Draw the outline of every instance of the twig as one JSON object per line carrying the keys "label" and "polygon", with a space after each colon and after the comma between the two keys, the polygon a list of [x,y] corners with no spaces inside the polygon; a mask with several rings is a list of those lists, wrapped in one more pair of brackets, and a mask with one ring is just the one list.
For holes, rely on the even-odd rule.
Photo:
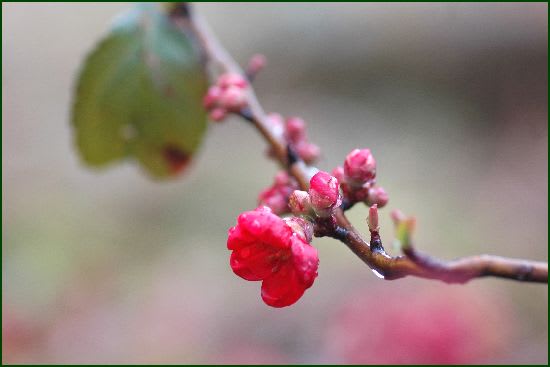
{"label": "twig", "polygon": [[[386,254],[381,245],[381,240],[377,238],[376,246],[369,245],[347,219],[342,208],[347,209],[352,206],[348,205],[337,209],[334,213],[335,222],[331,228],[324,228],[322,234],[339,240],[345,244],[364,262],[387,280],[399,279],[409,275],[452,283],[464,283],[475,278],[490,276],[521,281],[548,283],[548,263],[486,255],[468,257],[446,262],[418,252],[411,245],[404,249],[405,256],[392,257]],[[252,88],[248,88],[247,95],[248,108],[239,114],[252,123],[273,150],[278,161],[297,181],[302,190],[308,190],[311,168],[307,166],[272,129],[271,125]],[[176,24],[188,30],[198,41],[205,55],[207,61],[215,62],[226,72],[244,74],[240,67],[220,43],[200,16],[191,12],[190,4],[180,3],[178,12],[172,12]]]}

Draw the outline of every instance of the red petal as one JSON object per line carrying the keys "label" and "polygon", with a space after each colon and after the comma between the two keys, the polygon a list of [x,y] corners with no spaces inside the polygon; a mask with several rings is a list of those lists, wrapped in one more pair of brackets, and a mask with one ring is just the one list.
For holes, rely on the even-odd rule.
{"label": "red petal", "polygon": [[245,231],[243,231],[239,226],[235,226],[230,228],[228,232],[227,248],[230,250],[233,250],[248,246],[258,241],[258,240]]}
{"label": "red petal", "polygon": [[278,248],[289,248],[292,231],[280,217],[270,212],[261,210],[262,211],[249,211],[241,214],[238,218],[238,226],[242,231],[247,233],[252,237],[257,239],[262,242]]}
{"label": "red petal", "polygon": [[292,246],[291,248],[293,261],[295,270],[302,282],[305,289],[310,288],[318,274],[317,273],[319,262],[318,252],[317,249],[306,243],[297,236],[293,236],[292,241]]}
{"label": "red petal", "polygon": [[262,286],[262,300],[268,305],[274,307],[283,307],[288,306],[296,302],[303,294],[306,288],[294,268],[292,262],[288,262],[278,270],[279,271],[263,281]]}
{"label": "red petal", "polygon": [[235,273],[247,280],[260,280],[272,276],[273,272],[277,269],[279,260],[274,256],[276,252],[273,247],[260,243],[256,243],[249,246],[234,250],[230,259],[230,265]]}
{"label": "red petal", "polygon": [[234,273],[244,279],[250,281],[256,281],[263,279],[254,274],[248,266],[239,259],[235,252],[232,252],[230,259],[230,265]]}

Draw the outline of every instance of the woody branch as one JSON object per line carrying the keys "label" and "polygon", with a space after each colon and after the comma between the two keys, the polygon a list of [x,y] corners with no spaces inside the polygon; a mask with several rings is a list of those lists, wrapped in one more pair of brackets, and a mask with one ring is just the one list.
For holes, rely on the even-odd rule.
{"label": "woody branch", "polygon": [[[486,255],[481,255],[461,258],[450,261],[442,261],[416,250],[411,237],[414,224],[411,218],[407,218],[397,212],[392,213],[404,256],[390,256],[384,251],[377,227],[377,223],[369,223],[371,238],[368,243],[348,220],[344,212],[357,202],[346,197],[343,203],[332,212],[330,219],[317,219],[315,225],[315,233],[317,237],[325,236],[332,237],[346,244],[361,260],[388,280],[398,279],[407,276],[412,276],[443,281],[449,283],[464,283],[472,279],[489,276],[520,281],[548,283],[548,263]],[[246,87],[244,108],[233,112],[251,123],[269,145],[274,156],[279,163],[297,182],[301,189],[307,191],[314,168],[303,161],[286,139],[275,131],[273,125],[255,95],[254,90]],[[215,64],[226,72],[253,77],[250,72],[245,73],[221,44],[207,25],[198,14],[193,13],[190,4],[180,3],[171,10],[171,17],[175,24],[193,35],[202,51],[206,62]],[[371,209],[371,217],[378,214]]]}

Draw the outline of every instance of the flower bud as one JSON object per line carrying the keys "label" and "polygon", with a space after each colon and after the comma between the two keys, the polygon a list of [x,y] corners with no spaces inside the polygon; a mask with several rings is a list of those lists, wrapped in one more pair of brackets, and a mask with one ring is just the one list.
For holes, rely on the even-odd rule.
{"label": "flower bud", "polygon": [[271,113],[267,116],[269,120],[269,121],[274,132],[278,137],[282,137],[284,134],[284,120],[282,116],[280,114],[276,113]]}
{"label": "flower bud", "polygon": [[262,191],[258,197],[258,205],[264,205],[270,207],[275,214],[280,215],[290,212],[289,203],[289,197],[293,191],[298,188],[296,181],[285,171],[279,171],[275,177],[272,186]]}
{"label": "flower bud", "polygon": [[297,235],[304,241],[307,243],[311,243],[313,236],[313,224],[305,219],[297,217],[288,217],[283,219],[287,225],[291,228],[293,232]]}
{"label": "flower bud", "polygon": [[220,76],[217,81],[217,84],[220,88],[225,89],[230,88],[228,87],[234,86],[243,89],[247,87],[248,83],[244,77],[236,73],[225,73]]}
{"label": "flower bud", "polygon": [[334,176],[340,183],[344,182],[344,170],[342,166],[336,166],[332,171],[332,176]]}
{"label": "flower bud", "polygon": [[218,102],[222,92],[221,88],[216,85],[212,85],[208,90],[203,100],[203,105],[206,109],[210,109],[214,107]]}
{"label": "flower bud", "polygon": [[287,172],[285,171],[280,171],[275,175],[274,182],[274,186],[283,186],[288,185],[291,183],[291,179]]}
{"label": "flower bud", "polygon": [[298,117],[291,117],[286,120],[286,137],[290,142],[297,143],[305,139],[306,130],[306,126],[304,120]]}
{"label": "flower bud", "polygon": [[333,209],[341,205],[342,199],[340,193],[338,180],[326,172],[320,171],[312,177],[310,181],[310,186],[309,193],[311,200],[311,204],[317,215],[324,217],[330,216]]}
{"label": "flower bud", "polygon": [[311,210],[311,201],[310,196],[307,192],[299,190],[295,190],[289,197],[289,206],[291,210],[294,215],[308,214]]}
{"label": "flower bud", "polygon": [[377,186],[378,187],[372,187],[368,189],[368,205],[374,205],[376,204],[379,208],[384,207],[387,203],[389,199],[389,196],[385,190],[381,187]]}
{"label": "flower bud", "polygon": [[401,222],[407,219],[406,218],[405,214],[398,209],[395,209],[390,212],[390,216],[395,225],[397,225]]}
{"label": "flower bud", "polygon": [[246,94],[243,89],[236,86],[231,86],[223,90],[219,98],[219,102],[220,106],[230,111],[238,111],[245,107],[247,102],[246,99]]}
{"label": "flower bud", "polygon": [[265,56],[261,54],[254,54],[249,61],[247,69],[247,74],[251,75],[255,75],[259,72],[266,66],[267,60]]}
{"label": "flower bud", "polygon": [[274,214],[280,215],[288,212],[289,210],[287,198],[282,190],[278,187],[271,187],[264,190],[259,194],[258,199],[258,206],[266,206],[270,208]]}
{"label": "flower bud", "polygon": [[296,147],[296,151],[298,155],[306,164],[310,164],[317,160],[319,158],[320,154],[320,149],[317,145],[310,143],[305,142],[298,144]]}
{"label": "flower bud", "polygon": [[344,165],[344,170],[346,182],[352,186],[359,187],[368,181],[375,179],[376,169],[376,163],[374,158],[369,149],[356,149],[347,155]]}
{"label": "flower bud", "polygon": [[396,227],[396,240],[400,245],[401,249],[405,251],[412,248],[412,235],[416,225],[416,219],[413,217],[408,217],[398,223]]}
{"label": "flower bud", "polygon": [[214,121],[219,122],[223,120],[226,116],[228,111],[223,108],[219,107],[212,110],[211,110],[209,114],[209,118]]}
{"label": "flower bud", "polygon": [[373,204],[369,209],[369,214],[367,222],[368,222],[369,231],[372,232],[378,232],[379,230],[379,220],[377,204]]}

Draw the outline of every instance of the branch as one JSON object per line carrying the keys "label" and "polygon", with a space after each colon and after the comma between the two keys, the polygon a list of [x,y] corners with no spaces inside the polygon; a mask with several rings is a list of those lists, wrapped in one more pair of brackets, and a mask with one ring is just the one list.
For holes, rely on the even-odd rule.
{"label": "branch", "polygon": [[[361,260],[387,280],[402,278],[409,275],[452,283],[464,283],[475,278],[490,276],[521,281],[548,283],[548,263],[484,255],[468,257],[446,262],[416,251],[411,244],[403,248],[405,255],[392,257],[385,253],[379,235],[371,236],[370,244],[366,242],[345,216],[343,208],[349,209],[354,203],[344,203],[341,207],[336,209],[333,215],[335,221],[327,221],[322,228],[317,228],[316,236],[328,236],[339,240],[348,246]],[[238,113],[255,127],[270,146],[277,160],[297,181],[302,190],[308,190],[312,167],[306,165],[285,141],[276,134],[269,121],[252,88],[247,88],[247,108]],[[189,31],[197,39],[206,61],[214,62],[225,71],[245,75],[240,67],[220,43],[200,16],[192,12],[189,3],[179,3],[171,13],[172,20],[184,31]]]}

